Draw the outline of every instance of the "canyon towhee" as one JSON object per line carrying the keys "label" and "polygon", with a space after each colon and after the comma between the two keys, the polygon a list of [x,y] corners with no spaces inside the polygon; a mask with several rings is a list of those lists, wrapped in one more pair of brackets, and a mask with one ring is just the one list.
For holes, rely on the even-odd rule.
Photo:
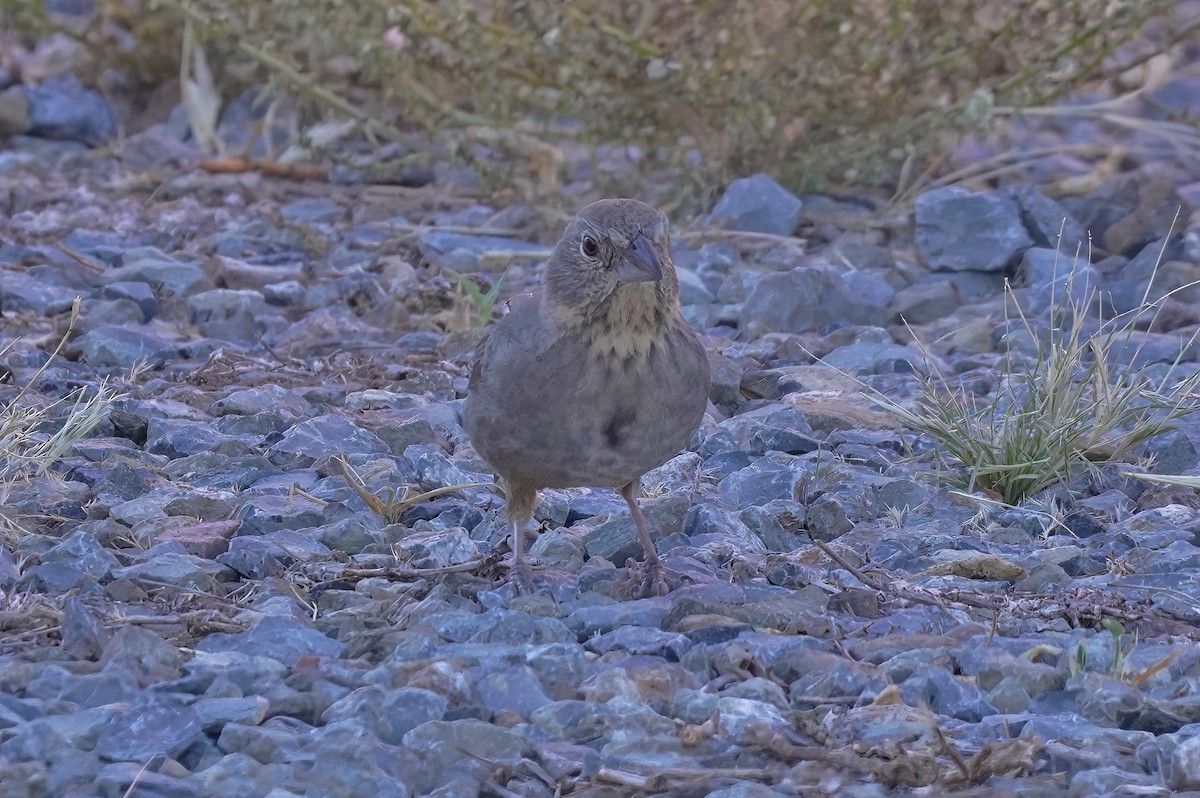
{"label": "canyon towhee", "polygon": [[706,350],[679,310],[678,283],[670,253],[667,217],[655,208],[630,198],[593,202],[569,223],[546,266],[540,291],[512,300],[510,313],[497,322],[477,349],[464,412],[464,426],[476,450],[504,480],[507,498],[506,515],[513,536],[514,572],[522,589],[529,589],[530,579],[523,562],[523,536],[540,488],[614,487],[628,504],[645,553],[647,572],[641,593],[666,593],[666,575],[637,501],[641,475],[671,458],[685,446],[702,421],[708,399],[710,374]]}

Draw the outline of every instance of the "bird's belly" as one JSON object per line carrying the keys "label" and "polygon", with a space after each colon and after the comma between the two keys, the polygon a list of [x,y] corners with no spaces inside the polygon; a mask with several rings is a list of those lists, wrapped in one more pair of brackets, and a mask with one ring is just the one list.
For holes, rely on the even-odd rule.
{"label": "bird's belly", "polygon": [[[641,409],[621,400],[625,395],[588,391],[576,396],[571,392],[547,397],[545,402],[505,416],[502,425],[477,438],[492,443],[478,451],[502,476],[543,487],[558,488],[586,486],[620,487],[668,460],[684,448],[702,417],[706,396],[690,402],[691,407],[682,407],[670,396],[664,400],[654,395],[658,392],[652,389],[641,393]],[[696,423],[679,422],[693,416]]]}

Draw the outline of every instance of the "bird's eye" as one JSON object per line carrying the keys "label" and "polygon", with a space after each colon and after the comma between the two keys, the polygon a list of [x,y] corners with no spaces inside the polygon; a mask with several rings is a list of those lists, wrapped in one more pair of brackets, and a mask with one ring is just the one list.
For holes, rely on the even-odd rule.
{"label": "bird's eye", "polygon": [[599,246],[597,242],[593,237],[584,235],[580,247],[582,254],[589,258],[593,258],[597,256],[599,252]]}

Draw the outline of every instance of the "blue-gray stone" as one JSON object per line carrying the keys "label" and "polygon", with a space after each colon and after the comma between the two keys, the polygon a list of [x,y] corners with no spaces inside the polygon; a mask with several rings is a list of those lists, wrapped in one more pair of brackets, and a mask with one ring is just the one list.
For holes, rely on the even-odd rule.
{"label": "blue-gray stone", "polygon": [[759,174],[732,181],[714,207],[708,217],[715,225],[734,230],[788,236],[794,235],[803,204],[798,198],[766,174]]}
{"label": "blue-gray stone", "polygon": [[28,118],[29,132],[39,137],[79,142],[90,145],[97,145],[115,137],[117,132],[116,119],[111,107],[101,94],[85,88],[74,75],[64,74],[43,81],[35,86],[26,86],[24,90],[28,104]]}
{"label": "blue-gray stone", "polygon": [[972,192],[959,186],[948,186],[929,191],[919,196],[915,203],[916,245],[922,259],[931,269],[943,271],[978,270],[992,272],[1002,270],[1034,242],[1022,223],[1020,211],[1014,200],[1002,195]]}
{"label": "blue-gray stone", "polygon": [[307,625],[298,619],[286,616],[266,616],[250,629],[239,633],[216,633],[208,635],[196,647],[205,653],[230,651],[272,658],[289,667],[294,667],[300,658],[307,656],[334,658],[342,656],[346,646]]}

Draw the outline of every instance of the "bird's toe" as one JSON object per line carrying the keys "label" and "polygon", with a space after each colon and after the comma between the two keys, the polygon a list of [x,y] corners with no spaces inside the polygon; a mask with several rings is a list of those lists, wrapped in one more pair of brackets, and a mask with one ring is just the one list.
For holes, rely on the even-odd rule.
{"label": "bird's toe", "polygon": [[630,571],[631,591],[632,597],[638,599],[667,595],[672,590],[667,570],[660,560],[645,563],[641,563],[631,560],[626,563]]}
{"label": "bird's toe", "polygon": [[522,595],[530,595],[536,592],[536,586],[534,582],[531,568],[527,563],[521,562],[511,566],[509,575],[512,583],[516,588],[518,593]]}

